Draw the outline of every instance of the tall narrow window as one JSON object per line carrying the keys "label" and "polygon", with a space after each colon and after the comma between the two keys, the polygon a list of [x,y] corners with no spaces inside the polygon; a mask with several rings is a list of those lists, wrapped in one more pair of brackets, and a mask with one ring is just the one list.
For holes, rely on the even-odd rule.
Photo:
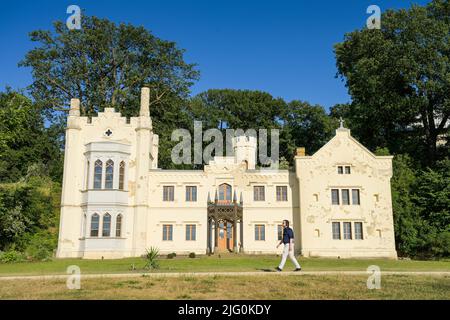
{"label": "tall narrow window", "polygon": [[173,237],[173,226],[171,225],[163,225],[163,241],[172,241]]}
{"label": "tall narrow window", "polygon": [[170,202],[174,201],[174,186],[163,186],[163,201],[168,202]]}
{"label": "tall narrow window", "polygon": [[105,178],[105,189],[113,189],[113,185],[114,167],[114,163],[112,160],[108,160],[106,163]]}
{"label": "tall narrow window", "polygon": [[186,225],[186,241],[195,241],[196,239],[196,225]]}
{"label": "tall narrow window", "polygon": [[277,225],[277,238],[278,240],[282,240],[283,236],[283,226],[281,225]]}
{"label": "tall narrow window", "polygon": [[102,172],[103,164],[101,160],[97,160],[95,163],[94,174],[94,189],[101,189],[102,187]]}
{"label": "tall narrow window", "polygon": [[116,237],[120,238],[122,234],[122,219],[123,219],[121,214],[119,214],[116,219]]}
{"label": "tall narrow window", "polygon": [[124,190],[125,172],[125,163],[123,160],[120,164],[119,169],[119,190]]}
{"label": "tall narrow window", "polygon": [[337,189],[333,189],[331,190],[332,200],[332,204],[334,205],[338,205],[340,204],[339,199],[339,190]]}
{"label": "tall narrow window", "polygon": [[85,189],[88,190],[89,188],[89,184],[90,180],[89,182],[90,172],[90,161],[87,161],[86,174],[86,185]]}
{"label": "tall narrow window", "polygon": [[232,200],[232,189],[230,185],[226,184],[223,184],[219,186],[219,201],[228,202]]}
{"label": "tall narrow window", "polygon": [[258,241],[264,241],[265,239],[265,225],[255,225],[255,240]]}
{"label": "tall narrow window", "polygon": [[254,186],[254,201],[265,201],[265,190],[264,186]]}
{"label": "tall narrow window", "polygon": [[338,166],[338,174],[343,174],[343,166]]}
{"label": "tall narrow window", "polygon": [[287,186],[277,186],[276,189],[276,195],[277,201],[288,201],[287,196]]}
{"label": "tall narrow window", "polygon": [[362,222],[355,222],[354,225],[355,235],[355,239],[358,240],[363,240],[363,230],[362,226],[363,226]]}
{"label": "tall narrow window", "polygon": [[186,189],[186,201],[189,202],[196,202],[197,200],[197,187],[195,186],[187,186]]}
{"label": "tall narrow window", "polygon": [[90,236],[93,237],[98,237],[99,233],[99,218],[100,218],[98,214],[94,214],[93,216],[92,214],[91,221]]}
{"label": "tall narrow window", "polygon": [[345,166],[345,174],[351,174],[351,167],[349,166]]}
{"label": "tall narrow window", "polygon": [[342,204],[345,205],[350,205],[349,190],[350,189],[343,189],[341,190],[342,196]]}
{"label": "tall narrow window", "polygon": [[359,189],[352,189],[352,204],[355,205],[360,205],[360,193]]}
{"label": "tall narrow window", "polygon": [[332,222],[332,235],[334,240],[340,240],[341,238],[340,226],[340,222]]}
{"label": "tall narrow window", "polygon": [[352,235],[351,224],[350,222],[344,222],[343,225],[343,231],[344,239],[346,240],[350,240],[352,239]]}
{"label": "tall narrow window", "polygon": [[102,238],[103,237],[110,237],[111,229],[111,215],[107,213],[103,217]]}

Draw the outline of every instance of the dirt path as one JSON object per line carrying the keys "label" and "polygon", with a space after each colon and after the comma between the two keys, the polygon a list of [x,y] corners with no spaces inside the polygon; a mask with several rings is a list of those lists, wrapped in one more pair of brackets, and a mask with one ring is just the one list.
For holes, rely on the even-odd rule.
{"label": "dirt path", "polygon": [[[224,276],[282,276],[295,275],[299,276],[306,275],[320,276],[335,275],[347,275],[352,276],[365,275],[369,275],[369,273],[365,271],[304,271],[296,272],[288,271],[278,272],[266,270],[268,271],[248,272],[209,272],[187,273],[157,273],[153,272],[149,273],[130,273],[108,274],[81,274],[81,278],[87,279],[92,278],[119,278],[154,277],[201,277]],[[0,281],[25,280],[44,280],[67,279],[69,275],[41,275],[39,276],[0,276]],[[416,272],[402,271],[382,271],[380,275],[394,275],[417,276],[437,276],[439,277],[450,276],[450,272],[434,272],[420,271]]]}

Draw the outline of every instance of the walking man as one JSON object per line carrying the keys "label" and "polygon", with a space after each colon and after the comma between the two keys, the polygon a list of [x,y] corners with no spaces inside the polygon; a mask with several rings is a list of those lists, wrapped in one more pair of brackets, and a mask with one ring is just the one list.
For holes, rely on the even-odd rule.
{"label": "walking man", "polygon": [[284,248],[280,265],[275,269],[278,271],[282,271],[286,262],[288,255],[296,268],[294,271],[300,271],[301,267],[295,257],[294,252],[294,235],[293,231],[289,226],[289,221],[287,220],[283,220],[283,231],[282,238],[279,243],[278,242],[277,249],[282,243],[284,246]]}

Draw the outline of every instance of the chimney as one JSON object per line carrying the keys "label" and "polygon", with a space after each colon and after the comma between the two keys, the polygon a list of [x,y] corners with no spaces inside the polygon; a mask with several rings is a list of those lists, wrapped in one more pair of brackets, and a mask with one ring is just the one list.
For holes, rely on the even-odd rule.
{"label": "chimney", "polygon": [[69,115],[72,116],[80,116],[80,100],[75,98],[72,98],[70,104],[70,108]]}
{"label": "chimney", "polygon": [[146,87],[145,87],[141,89],[141,97],[140,116],[150,117],[149,105],[150,107],[150,89]]}
{"label": "chimney", "polygon": [[298,157],[302,157],[306,156],[306,149],[303,147],[299,147],[301,148],[297,148],[296,151],[296,156]]}

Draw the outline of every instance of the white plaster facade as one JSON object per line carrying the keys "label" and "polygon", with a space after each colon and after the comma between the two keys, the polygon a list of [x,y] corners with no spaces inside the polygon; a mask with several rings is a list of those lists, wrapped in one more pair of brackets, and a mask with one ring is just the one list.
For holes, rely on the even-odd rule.
{"label": "white plaster facade", "polygon": [[[392,175],[392,156],[377,157],[351,137],[349,129],[341,128],[336,131],[336,136],[312,156],[305,156],[300,148],[295,159],[295,171],[280,171],[256,170],[256,141],[241,136],[234,141],[235,157],[217,157],[201,170],[162,170],[158,168],[158,136],[153,132],[149,109],[149,89],[142,89],[140,116],[127,119],[109,107],[89,121],[87,117],[80,117],[79,100],[73,99],[67,125],[60,230],[57,257],[106,258],[122,258],[142,255],[149,247],[157,247],[161,253],[200,254],[222,250],[250,253],[280,253],[276,246],[279,235],[279,227],[284,219],[289,220],[294,231],[297,253],[313,257],[379,257],[396,258],[391,199],[390,179]],[[332,204],[332,190],[339,190],[339,204]],[[256,187],[261,199],[255,199]]]}

